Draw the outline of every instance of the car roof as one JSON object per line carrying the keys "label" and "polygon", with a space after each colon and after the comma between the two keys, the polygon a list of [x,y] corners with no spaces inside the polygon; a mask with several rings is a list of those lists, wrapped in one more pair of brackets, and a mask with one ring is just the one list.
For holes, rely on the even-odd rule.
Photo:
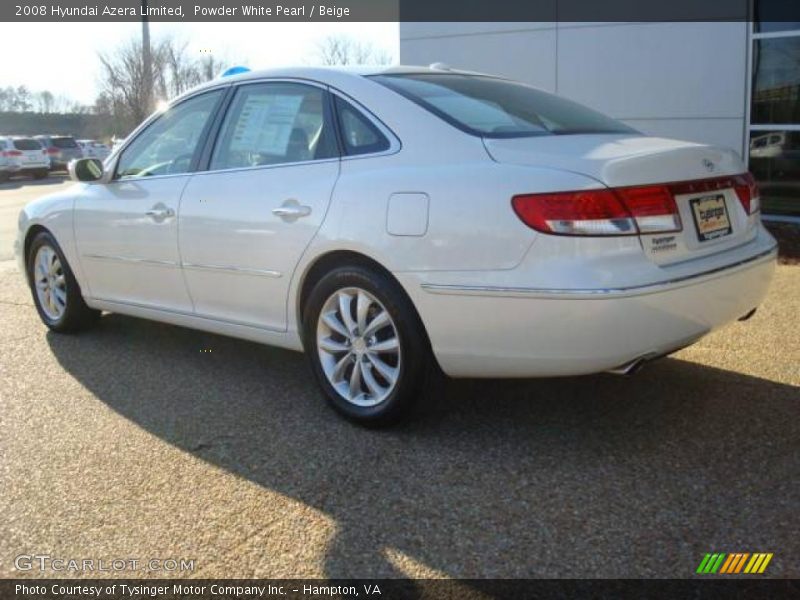
{"label": "car roof", "polygon": [[356,79],[377,75],[418,74],[440,74],[447,73],[473,75],[484,75],[483,73],[454,69],[441,64],[434,63],[436,67],[427,66],[399,65],[390,66],[382,65],[372,66],[368,65],[352,66],[300,67],[287,67],[253,70],[214,79],[194,88],[192,92],[224,83],[238,82],[268,78],[288,78],[307,79],[331,85],[345,77]]}

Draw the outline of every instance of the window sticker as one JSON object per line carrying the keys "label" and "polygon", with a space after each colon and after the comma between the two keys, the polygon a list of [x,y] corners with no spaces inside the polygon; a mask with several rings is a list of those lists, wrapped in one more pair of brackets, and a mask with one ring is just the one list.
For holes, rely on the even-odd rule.
{"label": "window sticker", "polygon": [[230,147],[230,151],[253,152],[282,156],[286,154],[292,130],[304,98],[303,94],[283,95],[268,94],[251,94],[246,98],[234,131]]}

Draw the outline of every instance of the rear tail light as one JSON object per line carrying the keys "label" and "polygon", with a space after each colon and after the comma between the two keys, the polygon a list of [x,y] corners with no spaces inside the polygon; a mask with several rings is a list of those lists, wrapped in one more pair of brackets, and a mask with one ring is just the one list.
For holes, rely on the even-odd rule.
{"label": "rear tail light", "polygon": [[4,151],[3,154],[4,157],[14,157],[23,156],[23,152],[18,150],[11,150],[7,151]]}
{"label": "rear tail light", "polygon": [[674,197],[686,194],[698,194],[733,188],[747,214],[751,215],[759,211],[759,189],[750,172],[739,175],[684,182],[569,192],[517,195],[512,198],[512,207],[519,218],[528,226],[538,231],[551,234],[595,236],[650,234],[682,231],[682,224]]}
{"label": "rear tail light", "polygon": [[60,153],[60,151],[58,148],[52,147],[48,147],[46,151],[48,155],[56,155]]}
{"label": "rear tail light", "polygon": [[619,235],[636,234],[636,229],[631,215],[612,191],[607,189],[560,193],[519,195],[512,198],[512,205],[519,218],[527,225],[538,231],[566,235]]}
{"label": "rear tail light", "polygon": [[538,231],[555,234],[596,236],[613,235],[635,235],[639,233],[660,233],[681,230],[681,222],[674,199],[667,186],[658,185],[611,189],[545,194],[518,195],[512,199],[512,205],[519,218],[527,225]]}
{"label": "rear tail light", "polygon": [[679,231],[683,228],[674,198],[668,186],[664,185],[619,188],[614,191],[621,197],[623,203],[631,213],[636,222],[639,232],[644,233],[659,233]]}
{"label": "rear tail light", "polygon": [[734,178],[734,189],[744,209],[747,214],[753,214],[760,211],[760,192],[754,178],[751,173],[748,172]]}

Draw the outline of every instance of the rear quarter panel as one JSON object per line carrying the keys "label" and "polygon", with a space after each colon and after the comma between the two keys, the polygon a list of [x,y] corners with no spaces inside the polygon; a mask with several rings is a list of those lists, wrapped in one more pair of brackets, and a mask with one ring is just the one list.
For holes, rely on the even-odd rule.
{"label": "rear quarter panel", "polygon": [[[408,158],[397,155],[358,160],[344,160],[329,211],[315,244],[331,247],[341,243],[375,257],[391,271],[468,270],[494,270],[513,269],[522,259],[536,238],[536,233],[521,222],[512,209],[511,198],[516,194],[597,187],[599,183],[576,174],[551,170],[497,164],[486,158],[447,164],[419,164]],[[387,226],[389,199],[393,194],[425,194],[428,198],[427,230],[421,235],[392,235]]]}

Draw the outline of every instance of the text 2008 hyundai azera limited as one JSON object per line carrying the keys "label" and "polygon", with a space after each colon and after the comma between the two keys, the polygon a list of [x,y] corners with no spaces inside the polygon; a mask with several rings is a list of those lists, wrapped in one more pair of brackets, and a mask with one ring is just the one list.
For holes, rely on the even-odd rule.
{"label": "text 2008 hyundai azera limited", "polygon": [[215,80],[180,97],[140,126],[103,165],[90,158],[71,163],[75,186],[26,205],[19,222],[18,252],[42,320],[54,331],[74,331],[92,323],[103,309],[306,351],[315,374],[332,405],[347,417],[366,422],[388,422],[400,416],[425,389],[433,364],[452,377],[540,377],[626,370],[690,344],[716,327],[750,314],[764,298],[775,265],[776,243],[760,224],[758,190],[734,152],[695,143],[650,137],[573,102],[506,79],[449,70],[405,67],[370,71],[297,69],[251,72]]}

